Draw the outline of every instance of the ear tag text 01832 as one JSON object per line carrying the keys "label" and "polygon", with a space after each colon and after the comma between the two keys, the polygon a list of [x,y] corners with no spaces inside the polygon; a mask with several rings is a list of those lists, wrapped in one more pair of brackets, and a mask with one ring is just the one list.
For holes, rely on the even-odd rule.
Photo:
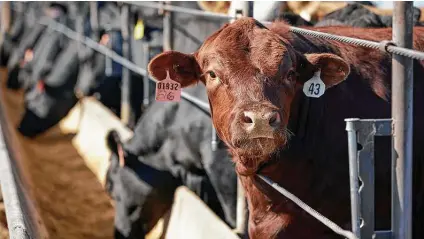
{"label": "ear tag text 01832", "polygon": [[169,70],[165,70],[167,74],[165,79],[156,83],[156,92],[155,97],[156,101],[167,102],[179,102],[181,99],[181,85],[180,83],[175,81],[170,78]]}
{"label": "ear tag text 01832", "polygon": [[326,87],[325,83],[321,80],[320,75],[320,73],[322,72],[318,71],[314,73],[313,77],[304,83],[303,90],[304,93],[307,97],[318,98],[320,97],[325,93]]}

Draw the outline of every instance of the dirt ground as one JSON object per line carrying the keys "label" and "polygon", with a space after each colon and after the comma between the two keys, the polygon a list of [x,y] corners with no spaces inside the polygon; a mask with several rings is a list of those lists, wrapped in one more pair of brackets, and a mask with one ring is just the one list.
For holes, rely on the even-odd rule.
{"label": "dirt ground", "polygon": [[[25,168],[29,169],[29,178],[36,187],[31,189],[38,209],[51,239],[88,239],[113,238],[113,231],[114,209],[109,198],[95,176],[85,164],[83,160],[71,143],[73,135],[64,135],[56,126],[35,140],[26,139],[15,131],[20,142],[25,151],[23,152]],[[1,88],[0,99],[6,106],[8,120],[16,127],[23,111],[23,101],[22,94]],[[0,203],[0,238],[3,238],[2,219],[2,206]]]}

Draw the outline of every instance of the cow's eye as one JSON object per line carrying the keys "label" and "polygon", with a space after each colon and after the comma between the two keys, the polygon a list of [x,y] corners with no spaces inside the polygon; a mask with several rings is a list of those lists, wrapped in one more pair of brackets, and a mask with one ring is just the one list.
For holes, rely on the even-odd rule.
{"label": "cow's eye", "polygon": [[295,75],[296,75],[294,71],[292,70],[290,70],[287,75],[287,80],[292,81],[296,80],[295,79]]}
{"label": "cow's eye", "polygon": [[215,73],[213,71],[209,71],[209,76],[214,79],[217,77]]}

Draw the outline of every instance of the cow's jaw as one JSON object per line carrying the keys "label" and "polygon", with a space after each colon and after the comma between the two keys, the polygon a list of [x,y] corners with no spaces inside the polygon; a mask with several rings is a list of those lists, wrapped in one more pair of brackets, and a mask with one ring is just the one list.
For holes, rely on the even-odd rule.
{"label": "cow's jaw", "polygon": [[251,176],[257,173],[261,165],[262,165],[270,160],[286,145],[288,137],[283,134],[274,136],[273,138],[257,138],[240,141],[243,142],[239,145],[230,147],[230,150],[233,156],[233,160],[235,163],[236,172],[240,175],[247,176]]}

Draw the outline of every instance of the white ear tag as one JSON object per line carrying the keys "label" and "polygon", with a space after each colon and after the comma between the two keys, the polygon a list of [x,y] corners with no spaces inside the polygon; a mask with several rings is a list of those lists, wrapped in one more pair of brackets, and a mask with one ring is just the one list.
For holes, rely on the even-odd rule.
{"label": "white ear tag", "polygon": [[314,73],[313,77],[304,83],[303,90],[304,93],[307,97],[318,98],[322,96],[324,94],[326,86],[324,82],[321,80],[320,75],[320,73],[322,72],[318,71]]}

